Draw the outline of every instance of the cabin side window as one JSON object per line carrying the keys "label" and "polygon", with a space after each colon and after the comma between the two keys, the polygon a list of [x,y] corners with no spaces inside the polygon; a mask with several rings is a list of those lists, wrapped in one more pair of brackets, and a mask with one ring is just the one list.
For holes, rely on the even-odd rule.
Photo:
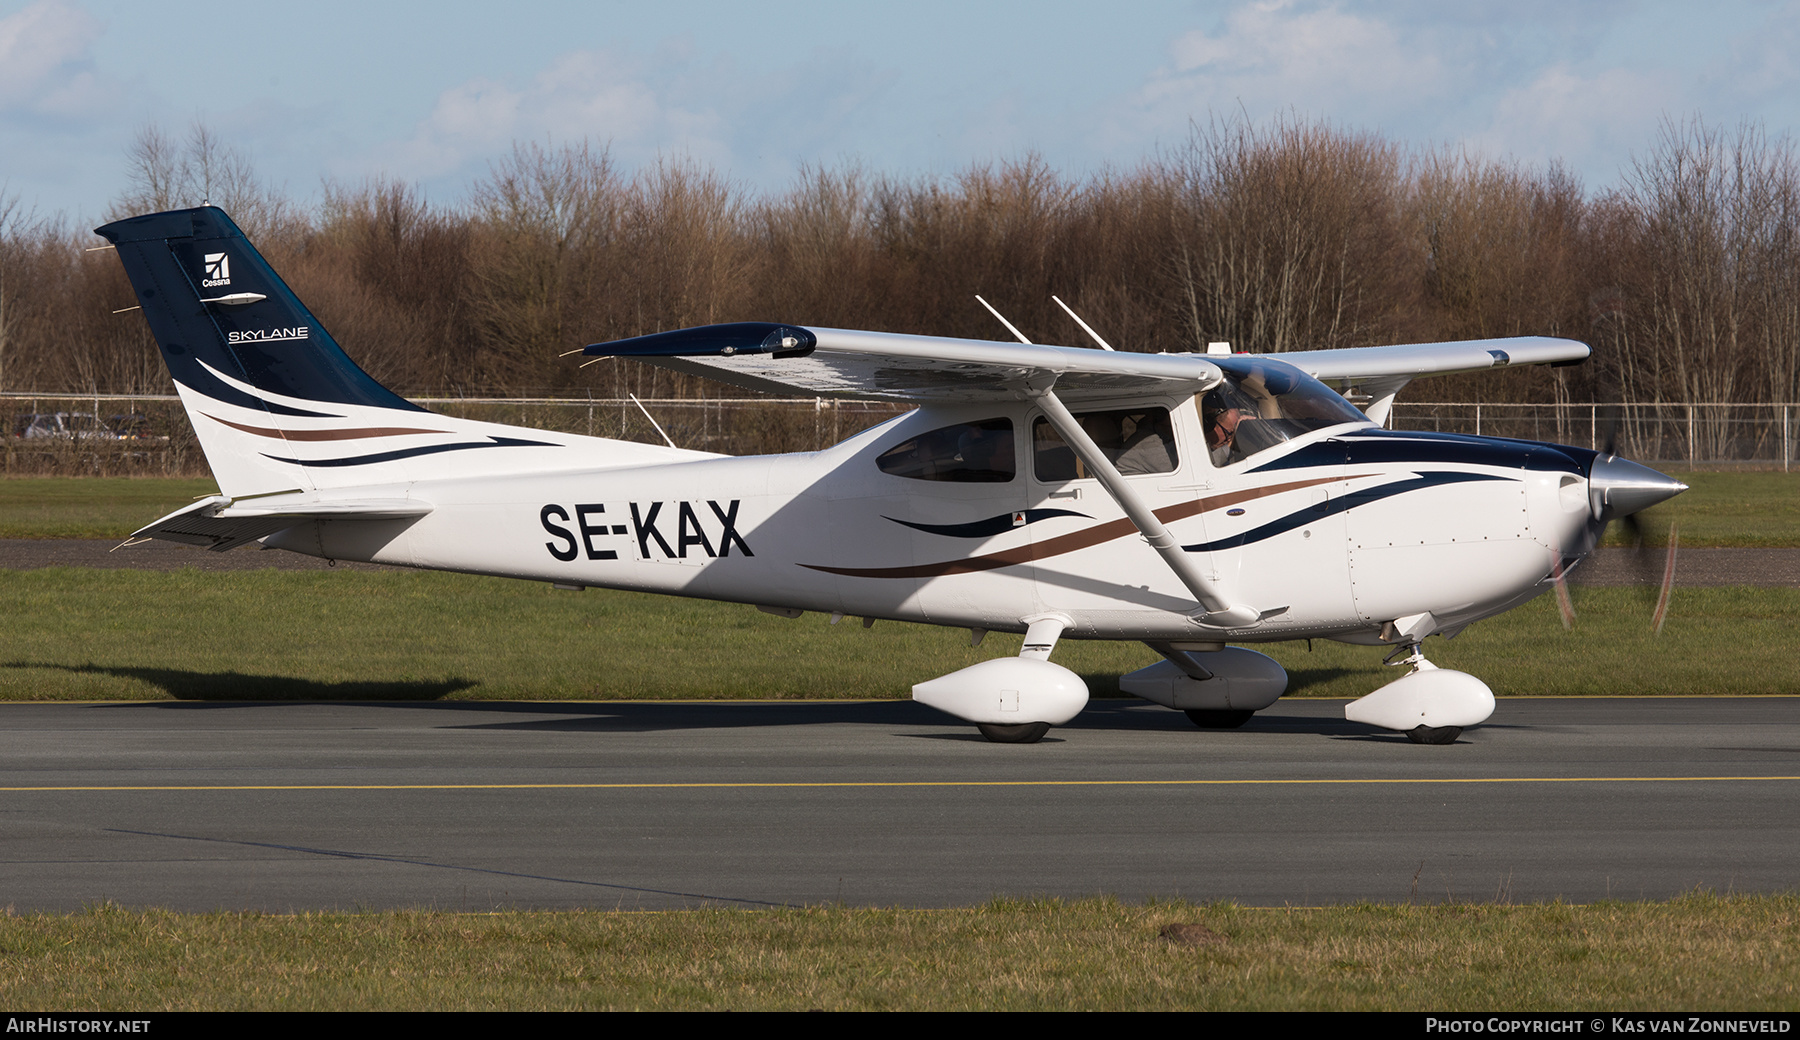
{"label": "cabin side window", "polygon": [[889,449],[877,457],[876,464],[883,473],[911,479],[980,483],[1002,483],[1011,481],[1016,473],[1013,424],[1009,418],[996,418],[948,426],[920,434]]}
{"label": "cabin side window", "polygon": [[[1169,411],[1159,407],[1079,413],[1074,418],[1122,475],[1174,473],[1179,464]],[[1040,417],[1033,423],[1032,436],[1034,474],[1039,481],[1051,483],[1087,478],[1093,476],[1049,420]]]}

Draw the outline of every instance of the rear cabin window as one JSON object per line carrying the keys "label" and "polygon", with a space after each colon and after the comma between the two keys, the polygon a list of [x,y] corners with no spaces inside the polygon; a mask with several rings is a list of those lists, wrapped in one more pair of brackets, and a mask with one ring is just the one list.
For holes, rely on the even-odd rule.
{"label": "rear cabin window", "polygon": [[979,483],[1002,483],[1012,481],[1016,473],[1013,423],[1007,418],[996,418],[948,426],[918,435],[887,450],[877,457],[876,464],[883,473],[911,479]]}
{"label": "rear cabin window", "polygon": [[[1177,469],[1178,460],[1169,412],[1162,408],[1140,408],[1114,411],[1078,413],[1074,418],[1123,476],[1170,473]],[[1034,472],[1039,481],[1050,483],[1087,478],[1093,475],[1048,419],[1038,418],[1032,428]]]}

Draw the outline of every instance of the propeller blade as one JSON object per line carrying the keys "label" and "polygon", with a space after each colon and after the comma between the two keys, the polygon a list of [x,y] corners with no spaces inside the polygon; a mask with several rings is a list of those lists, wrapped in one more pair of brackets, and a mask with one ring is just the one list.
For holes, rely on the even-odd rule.
{"label": "propeller blade", "polygon": [[1620,423],[1620,416],[1616,409],[1609,408],[1603,429],[1604,433],[1599,450],[1605,455],[1613,456],[1618,454],[1617,445]]}
{"label": "propeller blade", "polygon": [[1572,629],[1575,613],[1565,577],[1561,553],[1553,550],[1553,561],[1552,574],[1558,607],[1565,630]]}
{"label": "propeller blade", "polygon": [[1672,590],[1677,556],[1678,536],[1678,525],[1671,523],[1669,533],[1665,567],[1662,579],[1660,596],[1653,618],[1653,632],[1660,635],[1665,621]]}

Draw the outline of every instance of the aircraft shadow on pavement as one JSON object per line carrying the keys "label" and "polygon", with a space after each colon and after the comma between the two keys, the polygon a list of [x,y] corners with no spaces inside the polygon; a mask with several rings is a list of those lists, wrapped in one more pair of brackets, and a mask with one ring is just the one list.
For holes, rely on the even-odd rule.
{"label": "aircraft shadow on pavement", "polygon": [[[433,713],[443,728],[497,729],[552,733],[643,733],[690,730],[851,725],[893,728],[899,737],[986,742],[973,725],[910,700],[780,701],[631,701],[625,702],[437,701],[415,700],[383,703],[365,702],[369,707],[400,708]],[[1056,742],[1059,732],[1102,731],[1229,736],[1254,739],[1260,735],[1304,734],[1354,738],[1371,734],[1370,728],[1337,717],[1281,714],[1279,704],[1236,730],[1200,731],[1184,715],[1135,698],[1095,700],[1072,722],[1052,729],[1045,741]],[[202,706],[190,703],[148,702],[145,706],[180,709]],[[260,701],[246,707],[273,706],[273,701]]]}
{"label": "aircraft shadow on pavement", "polygon": [[[162,688],[175,702],[147,701],[128,706],[166,709],[201,706],[272,706],[281,704],[323,703],[426,710],[442,714],[442,727],[509,729],[551,732],[652,732],[678,730],[854,724],[901,727],[921,738],[984,741],[970,724],[909,700],[777,701],[448,701],[441,699],[479,684],[458,678],[436,681],[319,681],[272,675],[14,661],[0,664],[0,668],[39,668],[134,679]],[[1095,698],[1076,719],[1050,732],[1052,742],[1060,730],[1202,733],[1183,714],[1134,698]],[[1245,734],[1318,734],[1344,738],[1405,739],[1330,715],[1283,713],[1281,701],[1237,730],[1209,732]]]}
{"label": "aircraft shadow on pavement", "polygon": [[182,701],[243,701],[260,702],[297,701],[434,701],[476,685],[475,681],[455,678],[438,681],[361,681],[323,682],[283,676],[256,675],[233,672],[203,672],[175,669],[117,667],[12,661],[0,667],[49,669],[88,675],[103,675],[140,680],[163,689],[168,695]]}
{"label": "aircraft shadow on pavement", "polygon": [[[419,710],[458,712],[480,717],[457,722],[446,719],[444,725],[545,731],[648,732],[676,730],[857,724],[897,728],[907,737],[986,742],[973,725],[913,701],[896,699],[879,701],[721,701],[541,702],[463,701],[401,705]],[[1076,719],[1051,730],[1045,741],[1055,741],[1060,733],[1079,731],[1169,732],[1178,734],[1233,733],[1247,735],[1293,733],[1360,736],[1370,729],[1341,718],[1259,714],[1238,731],[1202,731],[1181,714],[1136,698],[1094,699]]]}

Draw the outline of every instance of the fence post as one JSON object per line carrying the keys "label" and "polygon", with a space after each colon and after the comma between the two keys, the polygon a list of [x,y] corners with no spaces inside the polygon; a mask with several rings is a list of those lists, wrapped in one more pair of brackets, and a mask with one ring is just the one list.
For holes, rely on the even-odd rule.
{"label": "fence post", "polygon": [[1477,403],[1475,409],[1475,435],[1480,437],[1482,428],[1481,417],[1481,404]]}

